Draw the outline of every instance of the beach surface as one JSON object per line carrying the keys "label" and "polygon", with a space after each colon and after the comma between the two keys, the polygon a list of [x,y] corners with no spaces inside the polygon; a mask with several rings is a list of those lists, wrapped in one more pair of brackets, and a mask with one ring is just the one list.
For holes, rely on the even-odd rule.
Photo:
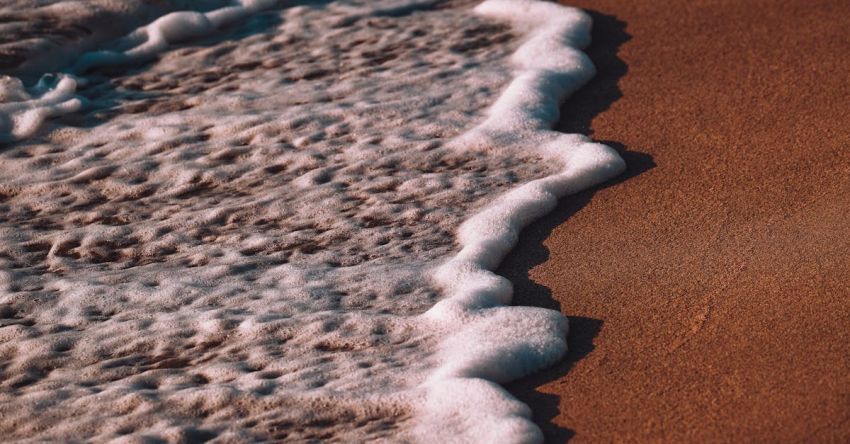
{"label": "beach surface", "polygon": [[614,182],[563,200],[556,211],[524,230],[520,243],[498,270],[515,284],[515,304],[559,309],[571,318],[570,353],[562,364],[509,386],[512,393],[531,406],[548,441],[641,442],[846,442],[850,437],[850,276],[850,193],[850,163],[847,106],[850,101],[848,42],[850,38],[850,8],[841,0],[747,1],[671,1],[575,0],[570,5],[589,9],[594,19],[593,44],[588,51],[600,73],[562,107],[561,131],[590,134],[594,139],[619,149],[630,169]]}
{"label": "beach surface", "polygon": [[[579,10],[523,0],[466,0],[339,0],[334,2],[137,0],[0,0],[0,394],[0,436],[7,440],[153,441],[530,442],[548,441],[650,442],[850,442],[848,227],[847,84],[848,8],[840,1],[775,2],[575,0],[593,16],[594,44],[585,56],[592,20]],[[519,248],[496,270],[523,227],[555,207],[559,197],[602,184],[562,200],[556,212],[525,230]],[[555,367],[508,386],[523,405],[500,386],[557,362],[567,349],[567,315],[570,319],[569,356]]]}

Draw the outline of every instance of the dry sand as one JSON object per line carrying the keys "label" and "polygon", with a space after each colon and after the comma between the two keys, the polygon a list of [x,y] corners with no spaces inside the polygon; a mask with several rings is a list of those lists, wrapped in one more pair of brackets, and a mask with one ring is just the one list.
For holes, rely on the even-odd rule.
{"label": "dry sand", "polygon": [[511,385],[512,392],[531,405],[549,441],[675,441],[846,442],[850,439],[850,309],[850,121],[848,117],[850,57],[850,8],[844,0],[741,1],[570,0],[570,4],[590,9],[595,15],[594,45],[589,51],[601,74],[565,105],[561,130],[586,133],[621,150],[631,170],[617,181],[565,200],[554,213],[523,232],[521,243],[499,271],[514,280],[517,304],[559,308],[572,318],[571,355],[558,367]]}

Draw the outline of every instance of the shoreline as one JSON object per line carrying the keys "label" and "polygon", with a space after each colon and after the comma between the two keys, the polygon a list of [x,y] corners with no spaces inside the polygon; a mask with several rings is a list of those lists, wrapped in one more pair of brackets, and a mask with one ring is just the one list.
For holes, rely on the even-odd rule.
{"label": "shoreline", "polygon": [[583,133],[620,150],[629,168],[624,178],[564,199],[555,212],[529,226],[497,272],[515,283],[515,304],[559,309],[571,319],[568,358],[556,367],[508,385],[509,391],[531,407],[548,441],[733,441],[737,440],[840,441],[850,437],[850,348],[846,326],[850,324],[848,265],[850,261],[850,226],[844,215],[850,206],[850,162],[846,157],[848,119],[844,116],[850,90],[841,75],[850,69],[850,60],[840,55],[849,36],[850,9],[838,1],[732,2],[678,2],[664,5],[619,0],[568,1],[569,5],[592,10],[595,39],[588,52],[599,74],[562,107],[561,131]]}

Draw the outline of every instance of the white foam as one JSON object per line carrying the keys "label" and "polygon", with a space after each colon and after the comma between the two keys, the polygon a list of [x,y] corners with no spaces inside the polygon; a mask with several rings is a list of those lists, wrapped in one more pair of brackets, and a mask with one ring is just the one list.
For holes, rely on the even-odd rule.
{"label": "white foam", "polygon": [[43,73],[56,71],[71,64],[79,54],[89,51],[169,12],[188,9],[202,11],[207,11],[232,4],[232,0],[85,0],[4,0],[0,5],[0,74],[14,75],[23,78],[25,83],[37,80]]}
{"label": "white foam", "polygon": [[548,166],[519,152],[460,152],[445,143],[478,122],[510,77],[505,61],[516,45],[509,28],[459,10],[436,9],[417,12],[397,0],[348,7],[352,2],[271,10],[218,39],[165,52],[142,68],[93,77],[85,91],[92,102],[77,119],[83,126],[55,126],[0,152],[0,266],[10,272],[0,280],[0,355],[9,364],[0,368],[0,432],[9,439],[57,440],[65,438],[104,441],[132,434],[166,439],[198,429],[233,440],[309,439],[317,434],[347,441],[407,436],[417,388],[434,367],[435,333],[415,317],[432,306],[438,295],[425,273],[454,250],[452,231],[473,211],[503,187],[546,174]]}
{"label": "white foam", "polygon": [[[33,88],[27,90],[19,78],[8,76],[0,76],[0,143],[25,139],[35,134],[47,119],[76,111],[82,107],[83,99],[74,94],[80,75],[95,67],[133,63],[148,60],[168,49],[171,45],[206,36],[221,28],[274,5],[277,0],[239,0],[237,5],[224,7],[207,12],[179,11],[169,13],[119,39],[115,46],[122,50],[103,50],[87,52],[78,57],[70,69],[70,73],[45,75]],[[66,49],[67,54],[56,54],[55,58],[63,59],[71,56],[77,48],[70,44]],[[53,6],[61,12],[75,6],[60,3]],[[55,80],[55,87],[46,85]],[[202,2],[197,6],[206,6],[206,2]]]}
{"label": "white foam", "polygon": [[177,11],[165,15],[123,37],[115,44],[122,50],[104,50],[85,53],[79,58],[71,69],[72,72],[80,74],[96,67],[132,63],[148,60],[168,49],[171,45],[206,36],[223,27],[256,12],[273,6],[277,0],[240,0],[238,5],[225,7],[204,13],[195,11]]}
{"label": "white foam", "polygon": [[[115,107],[115,114],[92,126],[54,129],[0,153],[0,265],[11,270],[0,277],[0,356],[8,360],[0,379],[0,430],[35,439],[120,439],[128,433],[178,440],[202,429],[225,440],[311,439],[315,430],[341,440],[383,439],[464,442],[527,442],[541,439],[529,410],[498,385],[553,363],[566,351],[567,320],[557,311],[511,306],[512,284],[491,272],[513,246],[522,227],[554,207],[558,198],[606,179],[624,168],[615,152],[582,136],[551,132],[561,101],[593,75],[593,67],[579,48],[589,40],[589,19],[579,10],[536,1],[487,1],[476,9],[478,16],[455,10],[414,11],[433,2],[409,0],[349,1],[273,10],[281,23],[267,32],[168,52],[173,44],[206,35],[271,3],[242,3],[208,12],[184,11],[160,17],[105,50],[81,57],[75,70],[156,58],[144,68],[110,80],[91,101],[93,110]],[[74,99],[73,77],[28,89],[11,79],[0,95],[19,115]],[[34,135],[31,124],[18,126],[16,138]],[[526,184],[494,199],[499,190],[517,182]],[[510,23],[522,44],[494,20]]]}
{"label": "white foam", "polygon": [[533,0],[487,0],[474,10],[479,14],[508,21],[526,32],[523,43],[511,59],[516,71],[515,77],[490,110],[486,121],[454,142],[460,150],[508,138],[518,140],[526,147],[561,161],[564,168],[556,174],[533,181],[505,194],[463,223],[458,232],[461,251],[437,269],[433,277],[448,295],[422,316],[423,320],[448,333],[440,346],[441,363],[424,385],[427,391],[427,401],[422,409],[417,431],[421,441],[474,442],[542,442],[542,434],[530,419],[529,411],[520,407],[508,393],[487,381],[505,382],[527,375],[560,359],[566,352],[567,319],[558,312],[528,307],[503,307],[511,302],[512,289],[509,281],[491,272],[516,243],[520,229],[555,207],[558,198],[600,183],[622,172],[626,166],[615,150],[579,135],[565,135],[548,130],[557,120],[560,103],[595,74],[593,64],[579,49],[589,42],[590,18],[580,10]]}
{"label": "white foam", "polygon": [[0,143],[9,142],[24,139],[34,134],[46,119],[79,110],[82,106],[82,99],[75,95],[77,81],[74,77],[66,75],[46,75],[34,87],[27,89],[18,78],[7,76],[0,76]]}

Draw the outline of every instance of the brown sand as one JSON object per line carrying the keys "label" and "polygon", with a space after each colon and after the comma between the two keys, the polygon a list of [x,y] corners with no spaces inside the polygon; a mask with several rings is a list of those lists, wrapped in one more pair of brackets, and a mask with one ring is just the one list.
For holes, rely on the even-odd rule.
{"label": "brown sand", "polygon": [[594,47],[589,51],[601,74],[566,105],[561,130],[587,133],[622,150],[631,170],[619,181],[564,200],[555,213],[526,230],[518,248],[500,269],[516,284],[518,304],[559,308],[572,319],[571,354],[560,366],[510,386],[512,392],[531,405],[549,441],[685,441],[850,442],[850,121],[850,7],[845,0],[740,1],[736,0],[569,0],[595,14]]}

